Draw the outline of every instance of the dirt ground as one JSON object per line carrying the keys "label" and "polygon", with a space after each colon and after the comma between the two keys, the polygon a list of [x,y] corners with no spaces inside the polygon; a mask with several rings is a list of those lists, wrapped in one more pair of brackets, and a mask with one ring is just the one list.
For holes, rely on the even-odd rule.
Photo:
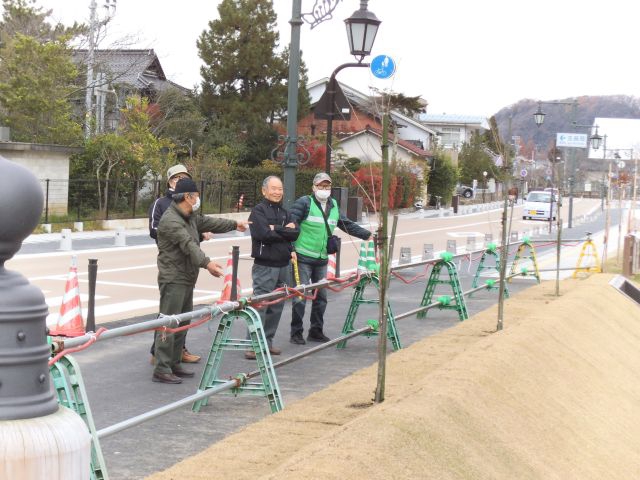
{"label": "dirt ground", "polygon": [[640,479],[640,307],[608,285],[612,275],[601,274],[585,279],[563,281],[560,296],[555,298],[553,281],[528,289],[506,301],[505,330],[496,333],[497,307],[491,308],[440,334],[427,338],[388,357],[385,403],[372,405],[377,370],[375,364],[302,400],[291,404],[284,411],[251,425],[166,470],[150,476],[148,480],[233,478],[238,479],[531,479]]}

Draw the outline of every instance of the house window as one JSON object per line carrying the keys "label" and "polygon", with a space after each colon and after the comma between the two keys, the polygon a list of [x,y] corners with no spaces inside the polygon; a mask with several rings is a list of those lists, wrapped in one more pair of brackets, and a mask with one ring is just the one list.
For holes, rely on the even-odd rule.
{"label": "house window", "polygon": [[461,127],[442,127],[442,133],[440,139],[440,144],[446,147],[459,145],[461,142]]}

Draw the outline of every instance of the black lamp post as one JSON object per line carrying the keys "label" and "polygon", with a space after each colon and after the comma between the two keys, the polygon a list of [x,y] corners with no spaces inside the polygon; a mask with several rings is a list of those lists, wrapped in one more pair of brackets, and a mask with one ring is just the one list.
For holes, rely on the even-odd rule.
{"label": "black lamp post", "polygon": [[332,125],[334,116],[339,115],[339,109],[335,104],[335,98],[337,87],[336,75],[343,69],[349,67],[369,67],[370,63],[362,63],[364,57],[370,55],[380,22],[374,13],[367,10],[368,0],[361,0],[360,5],[360,9],[355,11],[345,22],[348,40],[351,54],[356,57],[357,61],[343,64],[336,68],[333,72],[327,85],[328,103],[329,107],[326,113],[327,117],[327,123],[325,169],[326,173],[330,174],[331,170],[331,159]]}

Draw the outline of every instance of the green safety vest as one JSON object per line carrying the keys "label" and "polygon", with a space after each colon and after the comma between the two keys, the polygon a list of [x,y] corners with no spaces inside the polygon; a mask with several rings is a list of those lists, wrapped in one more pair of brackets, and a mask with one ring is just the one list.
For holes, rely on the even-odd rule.
{"label": "green safety vest", "polygon": [[[310,207],[308,215],[300,224],[300,233],[298,238],[294,244],[297,252],[311,258],[327,259],[328,255],[326,249],[328,237],[327,230],[321,209],[310,195]],[[329,229],[332,233],[337,225],[339,218],[339,211],[335,199],[329,198],[333,206],[327,219],[328,221]]]}

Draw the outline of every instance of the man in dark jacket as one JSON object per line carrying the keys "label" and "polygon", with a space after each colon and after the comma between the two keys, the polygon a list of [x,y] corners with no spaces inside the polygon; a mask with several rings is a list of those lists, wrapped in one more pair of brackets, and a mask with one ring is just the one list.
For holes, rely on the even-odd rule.
{"label": "man in dark jacket", "polygon": [[[290,260],[295,253],[292,243],[298,238],[299,230],[291,220],[290,214],[282,207],[283,185],[280,179],[275,176],[268,176],[263,182],[262,187],[263,201],[253,208],[249,217],[252,242],[252,256],[255,260],[252,268],[253,290],[254,295],[259,295],[271,292],[285,285],[290,285]],[[273,341],[283,309],[284,303],[280,302],[269,306],[260,312],[266,338],[270,353],[274,355],[280,355],[281,351],[273,346]],[[255,359],[255,352],[247,351],[244,356],[248,359]]]}
{"label": "man in dark jacket", "polygon": [[[294,245],[296,252],[301,284],[315,283],[326,277],[328,259],[327,248],[327,241],[336,226],[350,235],[366,240],[371,238],[371,232],[361,227],[341,214],[336,201],[330,197],[332,184],[330,176],[325,173],[318,173],[313,179],[313,195],[299,197],[294,203],[290,212],[293,222],[300,226],[300,233]],[[307,340],[318,342],[325,342],[330,339],[323,333],[323,317],[327,303],[327,296],[326,289],[319,289],[315,299],[312,304],[310,323]],[[303,337],[303,320],[305,311],[306,301],[303,297],[295,297],[293,301],[290,343],[301,344],[306,343]]]}
{"label": "man in dark jacket", "polygon": [[[160,313],[164,315],[175,315],[193,310],[193,291],[201,267],[217,278],[223,275],[222,267],[207,256],[199,247],[200,237],[203,232],[223,233],[236,229],[244,232],[248,226],[248,222],[205,217],[196,213],[200,206],[200,198],[196,184],[189,177],[181,180],[176,184],[173,201],[160,220],[158,227],[158,281],[160,292]],[[181,377],[192,377],[194,373],[183,368],[181,359],[186,331],[171,333],[157,331],[155,335],[156,363],[152,378],[153,382],[170,383],[181,383]],[[191,323],[185,320],[180,326]]]}
{"label": "man in dark jacket", "polygon": [[[157,230],[161,217],[171,204],[176,184],[181,178],[192,178],[185,166],[180,163],[169,168],[167,172],[167,183],[168,189],[165,195],[156,199],[150,206],[148,214],[149,220],[149,229],[150,237],[154,239],[157,245]],[[183,351],[182,360],[185,363],[196,363],[200,361],[201,357],[197,355],[190,353],[185,346]],[[150,351],[151,355],[151,363],[153,364],[155,360],[155,344],[152,344]],[[201,240],[208,240],[213,236],[209,231],[202,234]]]}

